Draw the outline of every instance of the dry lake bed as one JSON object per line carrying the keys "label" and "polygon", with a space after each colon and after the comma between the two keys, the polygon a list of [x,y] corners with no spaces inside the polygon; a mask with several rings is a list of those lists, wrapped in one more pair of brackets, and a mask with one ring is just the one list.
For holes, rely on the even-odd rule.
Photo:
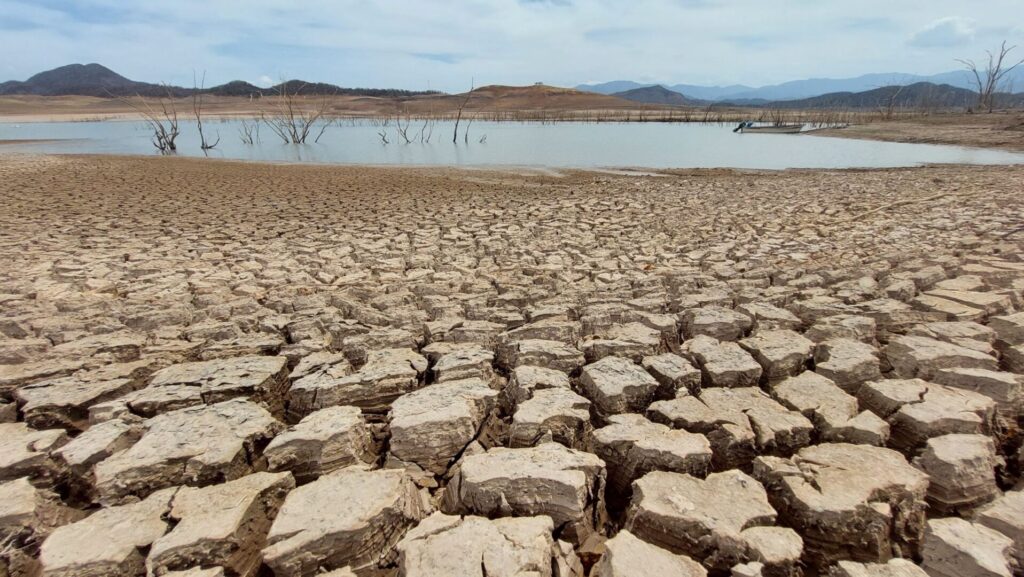
{"label": "dry lake bed", "polygon": [[91,576],[555,576],[1010,576],[1024,557],[1021,427],[1024,393],[1024,167],[959,165],[859,170],[671,170],[651,173],[258,164],[218,160],[7,153],[0,166],[0,576]]}

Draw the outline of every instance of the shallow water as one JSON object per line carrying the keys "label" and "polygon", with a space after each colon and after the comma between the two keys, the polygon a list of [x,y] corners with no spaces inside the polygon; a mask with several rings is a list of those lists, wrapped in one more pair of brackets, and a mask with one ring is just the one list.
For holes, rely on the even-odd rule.
{"label": "shallow water", "polygon": [[[452,142],[452,122],[435,122],[429,144],[419,140],[420,123],[413,122],[407,133],[416,141],[405,145],[393,125],[384,128],[367,121],[345,122],[329,128],[317,144],[286,145],[264,125],[260,130],[261,141],[253,146],[241,142],[239,120],[211,121],[204,124],[205,131],[214,139],[219,132],[221,140],[216,149],[209,151],[209,157],[258,161],[351,164],[447,166],[539,166],[557,168],[629,167],[652,168],[741,168],[748,169],[900,167],[942,163],[977,164],[1024,164],[1024,154],[1005,151],[821,137],[812,135],[734,134],[730,126],[699,124],[637,123],[517,123],[473,122],[469,127],[469,141],[465,143],[463,122],[457,143]],[[6,144],[1,151],[89,154],[157,155],[144,122],[101,122],[0,123],[0,140],[47,140],[43,142]],[[203,157],[195,124],[182,119],[177,155]],[[383,144],[378,132],[385,130],[390,144]]]}

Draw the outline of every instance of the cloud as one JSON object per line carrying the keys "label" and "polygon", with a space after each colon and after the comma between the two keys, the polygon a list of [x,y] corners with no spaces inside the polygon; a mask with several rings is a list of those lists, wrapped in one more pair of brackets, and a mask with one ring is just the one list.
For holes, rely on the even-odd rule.
{"label": "cloud", "polygon": [[974,38],[976,31],[974,21],[968,18],[956,17],[944,17],[932,22],[912,36],[909,43],[913,46],[925,48],[960,46],[970,43]]}
{"label": "cloud", "polygon": [[266,75],[262,75],[257,79],[256,84],[257,86],[265,88],[274,85],[274,80],[270,76]]}
{"label": "cloud", "polygon": [[[801,78],[854,76],[870,72],[938,73],[955,67],[951,60],[967,50],[940,48],[954,42],[972,41],[980,47],[996,46],[1003,37],[1024,45],[1024,39],[988,31],[1017,24],[1021,0],[986,0],[986,10],[972,13],[972,20],[948,18],[964,11],[964,0],[822,2],[791,0],[800,10],[784,10],[765,0],[439,0],[306,0],[298,4],[279,0],[136,2],[124,0],[0,0],[0,53],[19,55],[0,61],[0,80],[24,79],[40,71],[75,62],[99,62],[128,77],[143,81],[191,84],[193,70],[206,71],[210,86],[236,79],[295,78],[345,85],[462,91],[470,84],[529,84],[539,79],[567,87],[589,80],[631,79],[653,84],[766,84]],[[919,45],[929,49],[906,50],[911,37]]]}
{"label": "cloud", "polygon": [[413,52],[411,55],[422,59],[437,62],[448,64],[456,64],[460,59],[459,55],[447,53]]}

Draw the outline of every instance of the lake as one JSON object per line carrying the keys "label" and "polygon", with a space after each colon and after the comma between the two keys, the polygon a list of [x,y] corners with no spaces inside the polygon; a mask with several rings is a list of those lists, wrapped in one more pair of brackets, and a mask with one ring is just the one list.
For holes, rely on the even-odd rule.
{"label": "lake", "polygon": [[[209,120],[203,125],[207,134],[222,139],[208,157],[254,161],[348,164],[444,166],[532,166],[558,168],[632,167],[641,168],[737,168],[748,169],[901,167],[943,163],[978,164],[1024,164],[1024,154],[998,150],[832,138],[811,135],[735,134],[730,126],[702,124],[662,123],[584,123],[472,122],[467,143],[463,138],[464,121],[456,144],[452,142],[452,122],[435,122],[430,142],[419,142],[421,123],[413,121],[407,132],[414,143],[404,143],[393,124],[383,127],[369,120],[345,121],[329,128],[317,144],[285,145],[266,125],[260,128],[260,142],[250,146],[241,140],[238,120]],[[156,155],[146,123],[127,121],[90,122],[0,123],[0,140],[48,140],[43,142],[4,145],[1,151],[84,154]],[[177,155],[203,157],[196,128],[183,114]],[[384,130],[391,144],[384,144],[378,133]]]}

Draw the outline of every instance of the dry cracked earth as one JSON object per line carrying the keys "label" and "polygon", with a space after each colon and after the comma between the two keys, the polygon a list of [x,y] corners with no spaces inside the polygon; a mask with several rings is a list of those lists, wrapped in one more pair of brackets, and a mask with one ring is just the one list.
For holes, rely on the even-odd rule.
{"label": "dry cracked earth", "polygon": [[1020,428],[1024,401],[1024,232],[1024,168],[929,167],[908,170],[757,173],[705,171],[661,175],[574,173],[564,175],[263,165],[171,159],[4,156],[0,169],[0,576],[516,576],[959,577],[1020,575],[1024,554],[1024,500]]}

